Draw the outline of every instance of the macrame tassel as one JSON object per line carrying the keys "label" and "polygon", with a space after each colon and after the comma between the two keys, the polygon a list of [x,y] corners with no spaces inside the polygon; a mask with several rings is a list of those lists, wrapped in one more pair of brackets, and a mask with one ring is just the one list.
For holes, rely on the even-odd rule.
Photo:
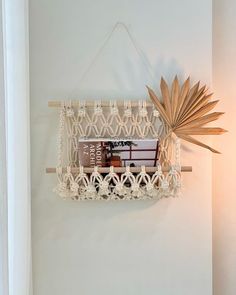
{"label": "macrame tassel", "polygon": [[58,182],[57,186],[52,190],[60,196],[64,198],[65,196],[65,195],[67,188],[67,184],[65,183],[64,182],[63,178],[62,167],[57,167],[56,170],[58,181]]}
{"label": "macrame tassel", "polygon": [[163,195],[164,197],[168,197],[172,196],[172,197],[176,196],[176,195],[179,190],[181,186],[179,185],[181,184],[180,179],[180,173],[176,170],[175,166],[172,166],[170,169],[170,170],[166,176],[165,180],[165,184],[166,186],[163,191]]}
{"label": "macrame tassel", "polygon": [[109,200],[119,200],[119,198],[115,192],[115,188],[119,182],[119,178],[117,174],[115,172],[114,174],[114,169],[111,165],[109,174],[106,175],[100,188],[100,193],[104,199]]}
{"label": "macrame tassel", "polygon": [[145,168],[145,166],[142,166],[141,168],[141,172],[137,175],[136,180],[136,182],[138,186],[138,192],[137,197],[142,199],[146,198],[147,195],[151,193],[152,188],[151,187],[151,180],[150,176],[146,173]]}
{"label": "macrame tassel", "polygon": [[57,168],[57,173],[59,182],[54,191],[58,193],[62,198],[67,199],[65,198],[70,198],[74,199],[77,194],[74,190],[71,189],[71,185],[74,184],[73,176],[71,173],[71,168],[69,167],[67,167],[67,173],[66,173],[63,175],[61,166]]}
{"label": "macrame tassel", "polygon": [[173,187],[172,195],[174,196],[178,196],[180,194],[182,185],[181,170],[181,154],[180,156],[181,150],[181,142],[180,138],[176,137],[175,144],[175,168],[173,174],[172,172],[172,177]]}
{"label": "macrame tassel", "polygon": [[75,181],[79,185],[78,192],[78,200],[86,200],[86,189],[89,184],[89,179],[86,173],[83,172],[83,166],[80,166],[79,169],[80,171],[78,175],[76,176]]}

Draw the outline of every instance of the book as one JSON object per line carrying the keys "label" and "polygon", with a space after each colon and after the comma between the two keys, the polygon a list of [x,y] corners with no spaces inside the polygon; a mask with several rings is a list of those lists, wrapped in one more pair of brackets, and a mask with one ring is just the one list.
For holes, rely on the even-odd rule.
{"label": "book", "polygon": [[109,140],[104,139],[100,140],[79,140],[79,157],[78,161],[80,165],[88,167],[92,167],[96,166],[101,167],[107,167],[112,166],[116,167],[127,166],[135,166],[137,167],[142,165],[149,166],[156,166],[158,161],[158,155],[159,149],[158,140],[137,140],[131,141],[113,140]]}
{"label": "book", "polygon": [[104,149],[101,141],[80,141],[79,144],[79,165],[88,167],[92,167],[96,166],[100,167],[105,166],[106,158],[105,154],[106,152]]}

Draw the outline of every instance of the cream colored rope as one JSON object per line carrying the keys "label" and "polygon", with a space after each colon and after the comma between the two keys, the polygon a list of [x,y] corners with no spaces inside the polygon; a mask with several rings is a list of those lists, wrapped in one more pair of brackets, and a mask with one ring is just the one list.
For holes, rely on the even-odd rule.
{"label": "cream colored rope", "polygon": [[[101,106],[101,101],[94,102],[94,109],[87,108],[85,102],[81,102],[78,108],[72,107],[71,102],[62,103],[60,113],[58,147],[58,165],[57,170],[58,184],[54,191],[64,198],[71,198],[77,200],[125,200],[148,199],[158,199],[162,197],[175,196],[178,192],[181,186],[180,163],[180,139],[175,139],[173,160],[169,156],[167,143],[161,145],[161,157],[167,161],[171,168],[168,173],[162,173],[162,166],[158,164],[156,172],[152,175],[148,174],[143,166],[140,173],[132,173],[127,165],[126,172],[119,174],[115,173],[113,167],[110,167],[110,172],[104,176],[95,167],[93,173],[89,174],[84,173],[83,168],[79,162],[79,156],[78,141],[82,138],[116,138],[120,136],[124,138],[136,139],[141,138],[161,138],[166,135],[166,130],[162,120],[154,108],[146,108],[145,102],[139,100],[138,107],[131,107],[130,101],[124,101],[124,108],[118,108],[115,101],[110,101],[110,107],[105,110]],[[67,169],[66,173],[62,173],[62,166],[64,165],[63,156],[66,151],[67,157]],[[79,173],[71,173],[71,167],[80,167]],[[64,146],[64,136],[67,144]]]}

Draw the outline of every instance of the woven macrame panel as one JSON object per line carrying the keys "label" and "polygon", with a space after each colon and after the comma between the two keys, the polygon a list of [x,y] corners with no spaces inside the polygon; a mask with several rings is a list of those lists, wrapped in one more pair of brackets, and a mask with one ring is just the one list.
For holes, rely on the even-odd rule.
{"label": "woven macrame panel", "polygon": [[158,138],[164,131],[164,126],[157,110],[153,107],[147,107],[145,101],[140,101],[138,107],[131,107],[131,102],[124,102],[123,106],[119,105],[118,108],[116,101],[111,101],[109,107],[102,107],[100,102],[94,102],[94,107],[87,107],[85,102],[80,102],[77,108],[66,105],[66,117],[71,121],[69,126],[72,128],[68,130],[68,135],[73,136],[78,136],[84,138]]}
{"label": "woven macrame panel", "polygon": [[66,199],[68,198],[81,201],[82,200],[136,200],[153,199],[157,200],[163,197],[177,196],[181,183],[180,178],[180,171],[173,166],[168,173],[164,174],[162,173],[161,166],[158,166],[156,172],[151,175],[145,172],[145,167],[142,167],[141,173],[135,174],[130,172],[129,167],[126,167],[126,171],[120,175],[114,172],[113,167],[110,168],[110,172],[104,176],[98,172],[97,167],[95,167],[93,172],[90,175],[83,172],[83,167],[80,167],[80,172],[77,174],[72,174],[69,166],[65,174],[63,174],[60,168],[57,172],[59,182],[55,190],[60,196]]}
{"label": "woven macrame panel", "polygon": [[[97,166],[92,173],[85,173],[79,163],[79,140],[84,139],[132,139],[160,139],[164,137],[166,133],[166,127],[160,115],[152,105],[147,106],[145,101],[139,101],[134,108],[130,102],[126,101],[118,106],[117,102],[111,101],[109,105],[103,108],[100,101],[95,101],[93,106],[87,106],[85,102],[78,102],[76,106],[71,103],[62,103],[60,115],[59,142],[58,164],[57,173],[59,183],[54,190],[62,197],[77,200],[124,200],[147,199],[157,199],[165,196],[175,196],[180,187],[179,141],[176,142],[175,148],[176,150],[174,163],[169,162],[171,170],[167,173],[163,173],[160,163],[157,163],[156,172],[149,174],[143,166],[139,173],[132,173],[127,166],[124,173],[115,173],[111,166],[109,174],[99,173]],[[159,148],[164,156],[166,152],[167,147],[163,145]],[[79,173],[72,173],[71,168],[78,167]],[[64,173],[62,167],[67,167],[67,171]]]}

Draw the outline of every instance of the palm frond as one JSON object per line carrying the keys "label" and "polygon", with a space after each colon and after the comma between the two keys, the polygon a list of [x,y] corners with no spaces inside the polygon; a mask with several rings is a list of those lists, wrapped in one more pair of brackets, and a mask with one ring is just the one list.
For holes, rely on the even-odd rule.
{"label": "palm frond", "polygon": [[218,118],[224,114],[223,112],[214,112],[210,114],[200,117],[195,118],[197,119],[192,119],[191,121],[187,122],[186,121],[179,126],[178,130],[180,130],[183,126],[184,128],[187,127],[202,126],[209,123],[214,121],[218,119],[220,119]]}
{"label": "palm frond", "polygon": [[151,88],[147,87],[150,98],[168,127],[171,131],[184,140],[208,149],[215,153],[219,153],[218,151],[199,141],[189,135],[219,135],[227,131],[218,127],[204,127],[205,125],[218,119],[218,118],[225,113],[219,112],[208,113],[217,105],[218,100],[210,102],[213,93],[207,95],[207,88],[205,85],[200,88],[200,81],[190,88],[190,77],[185,81],[181,88],[177,75],[173,81],[170,90],[164,78],[161,78],[160,86],[162,95],[162,101],[159,100],[157,96]]}
{"label": "palm frond", "polygon": [[195,139],[188,135],[179,134],[178,137],[186,141],[196,145],[200,146],[209,150],[214,153],[220,154],[220,152],[203,143]]}
{"label": "palm frond", "polygon": [[162,95],[163,101],[163,105],[168,117],[171,118],[171,104],[169,91],[168,86],[166,82],[163,78],[161,78],[161,82],[160,84]]}

